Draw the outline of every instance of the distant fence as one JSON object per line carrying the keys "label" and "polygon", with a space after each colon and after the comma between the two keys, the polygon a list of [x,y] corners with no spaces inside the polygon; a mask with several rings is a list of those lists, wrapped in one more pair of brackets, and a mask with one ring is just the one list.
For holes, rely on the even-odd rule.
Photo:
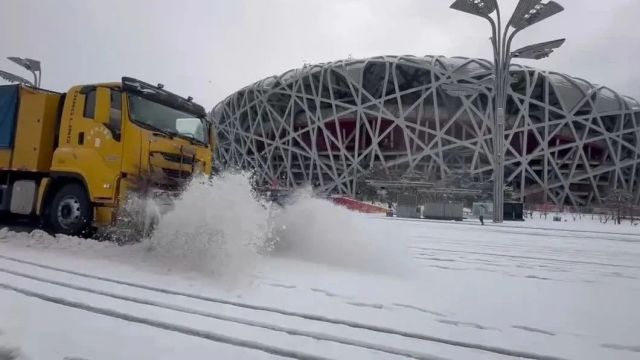
{"label": "distant fence", "polygon": [[[530,204],[525,207],[525,211],[534,211],[544,213],[565,213],[588,214],[607,214],[618,211],[616,206],[579,207],[566,205],[562,206],[552,204]],[[625,216],[631,215],[636,216],[640,216],[640,207],[628,206],[623,206],[622,211]]]}
{"label": "distant fence", "polygon": [[[520,221],[524,220],[524,206],[522,203],[510,202],[504,202],[503,207],[503,219],[506,221]],[[493,203],[485,202],[477,202],[472,204],[472,214],[475,218],[479,218],[481,215],[485,218],[493,218]]]}
{"label": "distant fence", "polygon": [[405,204],[398,204],[397,209],[397,216],[405,218],[434,219],[443,220],[463,220],[463,207],[461,203],[426,203],[421,205]]}
{"label": "distant fence", "polygon": [[460,203],[427,203],[423,205],[423,212],[422,216],[425,218],[437,219],[458,220],[463,220],[463,205]]}

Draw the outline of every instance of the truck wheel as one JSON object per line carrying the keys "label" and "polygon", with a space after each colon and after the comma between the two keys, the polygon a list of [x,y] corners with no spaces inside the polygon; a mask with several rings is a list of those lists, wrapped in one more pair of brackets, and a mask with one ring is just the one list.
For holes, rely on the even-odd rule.
{"label": "truck wheel", "polygon": [[77,184],[68,184],[60,188],[55,195],[51,204],[49,212],[49,222],[54,232],[67,235],[76,236],[90,236],[93,217],[93,207],[83,187]]}

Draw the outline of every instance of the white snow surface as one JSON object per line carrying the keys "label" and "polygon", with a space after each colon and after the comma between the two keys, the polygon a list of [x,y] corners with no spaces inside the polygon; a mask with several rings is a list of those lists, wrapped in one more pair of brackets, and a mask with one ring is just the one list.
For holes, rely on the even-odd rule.
{"label": "white snow surface", "polygon": [[[5,353],[16,359],[255,359],[272,358],[385,359],[511,359],[519,356],[540,359],[639,359],[640,351],[640,228],[628,225],[601,224],[597,218],[565,216],[560,223],[536,215],[527,222],[480,226],[476,221],[451,222],[393,219],[357,214],[302,193],[283,210],[276,210],[252,197],[247,176],[227,174],[212,183],[195,182],[172,212],[166,216],[153,238],[130,246],[59,236],[54,238],[38,230],[23,234],[0,228],[0,360]],[[282,246],[269,252],[270,236],[279,236]]]}

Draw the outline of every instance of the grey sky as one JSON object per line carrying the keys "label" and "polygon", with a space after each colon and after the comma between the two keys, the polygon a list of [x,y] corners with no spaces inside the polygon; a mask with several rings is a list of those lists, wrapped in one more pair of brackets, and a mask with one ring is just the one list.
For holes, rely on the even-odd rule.
{"label": "grey sky", "polygon": [[[28,76],[5,58],[9,56],[26,56],[43,61],[43,87],[64,92],[70,85],[117,80],[123,75],[134,76],[153,83],[160,82],[181,95],[191,95],[208,109],[236,90],[262,78],[310,63],[380,55],[440,55],[490,58],[489,29],[484,20],[447,9],[451,0],[110,0],[1,0],[0,5],[0,68]],[[640,32],[637,25],[640,12],[640,0],[558,0],[567,11],[523,32],[514,46],[564,37],[569,41],[549,59],[525,64],[545,69],[559,71],[610,87],[623,94],[640,98]],[[500,0],[505,12],[511,12],[517,0]]]}

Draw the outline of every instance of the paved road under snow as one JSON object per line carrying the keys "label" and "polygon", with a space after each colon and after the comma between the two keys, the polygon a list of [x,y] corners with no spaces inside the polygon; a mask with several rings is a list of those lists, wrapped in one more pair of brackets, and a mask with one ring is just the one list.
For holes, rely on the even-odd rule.
{"label": "paved road under snow", "polygon": [[293,248],[284,254],[227,260],[225,269],[189,266],[202,261],[199,249],[164,256],[143,245],[125,247],[70,238],[51,238],[42,233],[18,234],[0,230],[0,349],[15,349],[25,359],[145,359],[208,358],[397,359],[406,358],[429,359],[638,359],[640,355],[640,229],[626,225],[603,225],[586,218],[559,224],[538,219],[527,223],[484,227],[474,223],[450,223],[357,217],[357,225],[374,231],[376,239],[358,239],[358,247],[330,240],[334,230],[311,242],[289,245]]}

